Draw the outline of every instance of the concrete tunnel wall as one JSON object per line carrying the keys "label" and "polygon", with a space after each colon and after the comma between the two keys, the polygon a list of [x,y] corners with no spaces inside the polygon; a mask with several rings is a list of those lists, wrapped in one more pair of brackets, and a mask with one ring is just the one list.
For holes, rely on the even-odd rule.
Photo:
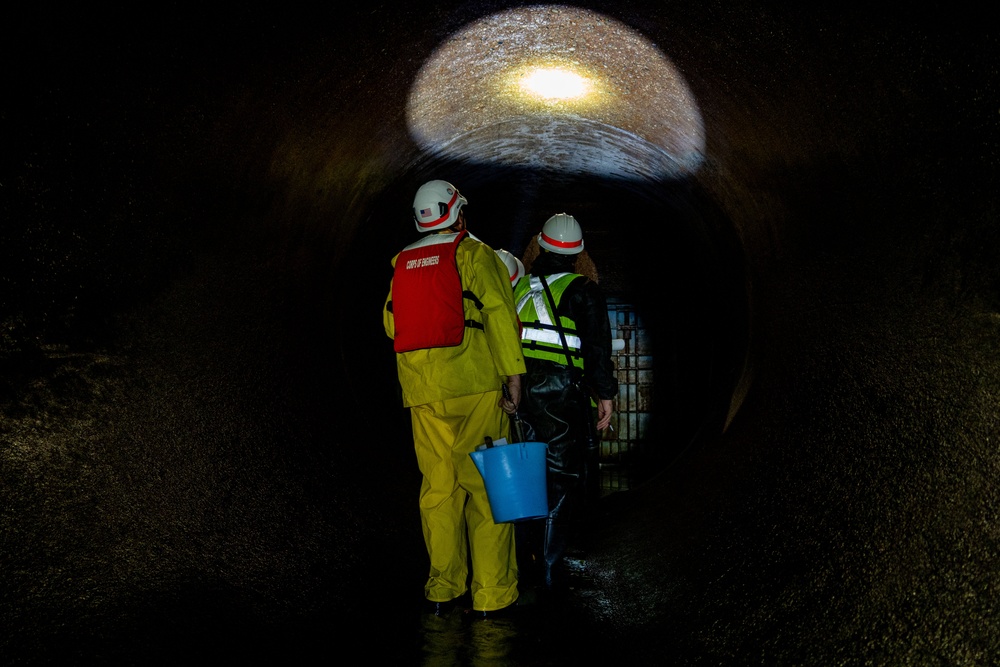
{"label": "concrete tunnel wall", "polygon": [[364,618],[418,592],[424,575],[406,416],[398,407],[393,362],[377,322],[391,255],[413,236],[406,215],[414,186],[439,173],[470,194],[475,233],[498,244],[519,242],[504,224],[503,205],[526,206],[517,184],[531,183],[539,223],[556,209],[578,207],[605,282],[651,316],[659,356],[679,359],[665,391],[658,378],[654,432],[663,457],[644,485],[606,503],[588,568],[602,595],[583,615],[604,637],[591,653],[645,662],[799,664],[988,664],[1000,656],[995,608],[997,372],[996,114],[991,42],[937,14],[815,13],[781,4],[585,3],[648,35],[684,73],[706,119],[706,164],[688,182],[571,183],[543,174],[424,159],[406,133],[403,112],[409,83],[443,36],[505,4],[485,2],[291,15],[283,9],[165,16],[154,32],[110,30],[112,13],[48,18],[31,48],[7,45],[11,92],[2,106],[11,155],[4,193],[3,478],[9,493],[3,512],[4,650],[13,664],[65,659],[122,663],[201,656],[263,658],[325,645],[365,629]]}

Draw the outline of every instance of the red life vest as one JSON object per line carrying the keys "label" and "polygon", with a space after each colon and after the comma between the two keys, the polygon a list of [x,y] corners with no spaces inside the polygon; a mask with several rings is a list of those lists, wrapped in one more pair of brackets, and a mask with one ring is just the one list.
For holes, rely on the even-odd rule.
{"label": "red life vest", "polygon": [[408,246],[399,253],[395,264],[390,305],[394,320],[394,350],[398,353],[419,349],[455,346],[462,342],[466,326],[482,326],[477,322],[465,320],[463,298],[472,298],[478,303],[474,296],[464,294],[456,258],[457,246],[468,233],[464,231],[458,233],[431,234]]}

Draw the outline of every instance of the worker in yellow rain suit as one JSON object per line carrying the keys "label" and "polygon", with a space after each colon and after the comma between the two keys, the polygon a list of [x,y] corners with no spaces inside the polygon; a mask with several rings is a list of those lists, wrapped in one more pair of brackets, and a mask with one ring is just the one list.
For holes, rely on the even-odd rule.
{"label": "worker in yellow rain suit", "polygon": [[[413,202],[417,230],[426,234],[392,258],[393,276],[383,313],[385,331],[393,341],[404,406],[410,408],[416,459],[423,477],[419,499],[422,530],[430,562],[429,576],[424,590],[428,612],[440,615],[448,612],[467,591],[471,559],[471,615],[488,616],[511,607],[518,598],[517,571],[512,524],[494,523],[483,479],[469,455],[486,438],[506,438],[509,424],[503,413],[514,414],[520,397],[521,376],[525,371],[517,319],[506,267],[494,250],[468,233],[463,206],[468,202],[449,182],[434,179],[419,188]],[[502,397],[503,381],[507,382],[510,398]]]}

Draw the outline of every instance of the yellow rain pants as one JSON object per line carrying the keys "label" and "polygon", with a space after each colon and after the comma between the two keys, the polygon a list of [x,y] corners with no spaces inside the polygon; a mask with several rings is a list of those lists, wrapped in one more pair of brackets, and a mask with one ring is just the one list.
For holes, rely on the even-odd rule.
{"label": "yellow rain pants", "polygon": [[411,419],[417,462],[423,477],[419,501],[422,529],[430,562],[429,576],[425,588],[426,599],[436,602],[449,601],[465,593],[469,576],[469,555],[472,567],[471,591],[473,609],[480,611],[491,611],[507,607],[517,599],[517,569],[513,525],[509,523],[494,523],[482,477],[469,455],[488,436],[494,439],[506,438],[509,425],[497,405],[500,398],[499,390],[428,403],[411,407]]}

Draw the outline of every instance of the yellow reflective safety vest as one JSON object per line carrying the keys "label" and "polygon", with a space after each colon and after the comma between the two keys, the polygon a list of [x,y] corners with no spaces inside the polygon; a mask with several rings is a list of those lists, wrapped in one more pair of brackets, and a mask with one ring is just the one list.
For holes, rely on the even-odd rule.
{"label": "yellow reflective safety vest", "polygon": [[[415,349],[396,353],[397,369],[405,407],[491,391],[499,391],[506,376],[526,373],[519,336],[519,327],[506,266],[494,250],[470,234],[459,241],[454,253],[462,288],[476,297],[463,299],[464,318],[467,322],[461,342],[454,345]],[[391,339],[395,338],[393,292],[391,284],[383,309],[383,321],[386,334]],[[400,253],[391,260],[394,269]]]}
{"label": "yellow reflective safety vest", "polygon": [[[522,328],[521,341],[524,354],[527,358],[544,359],[568,365],[566,351],[567,346],[573,366],[582,369],[584,365],[581,350],[582,345],[574,320],[564,316],[558,318],[558,324],[540,278],[532,274],[521,279],[515,287],[514,295]],[[545,277],[557,310],[566,289],[574,280],[583,276],[572,273],[557,273]],[[566,344],[564,348],[563,336]]]}

